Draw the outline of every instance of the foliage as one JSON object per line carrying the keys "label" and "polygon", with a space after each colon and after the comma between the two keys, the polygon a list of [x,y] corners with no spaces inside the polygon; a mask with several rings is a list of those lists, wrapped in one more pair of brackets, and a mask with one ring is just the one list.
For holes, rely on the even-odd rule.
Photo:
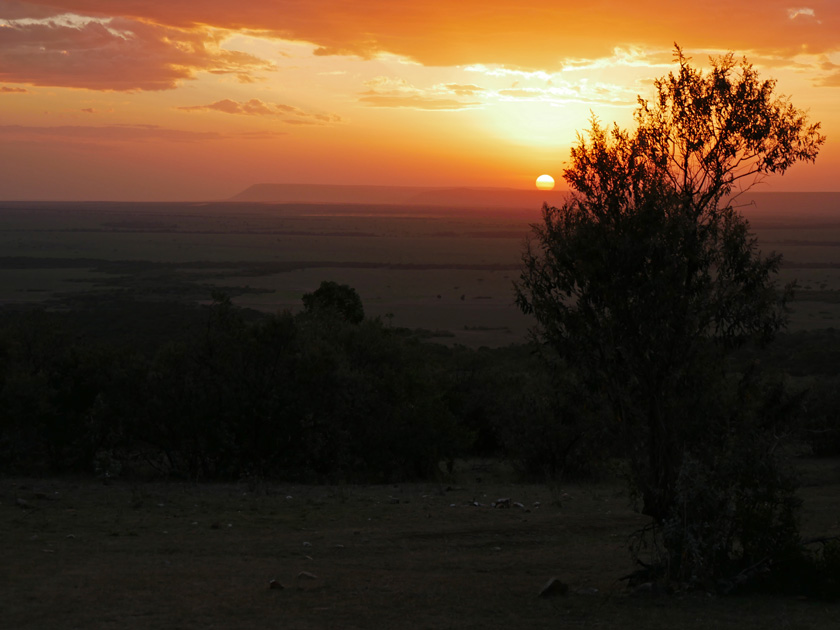
{"label": "foliage", "polygon": [[[538,319],[538,335],[572,366],[592,392],[607,398],[627,449],[633,484],[664,542],[669,576],[698,582],[725,569],[718,557],[747,559],[753,529],[735,526],[755,517],[767,528],[788,517],[772,510],[756,515],[738,496],[767,493],[772,506],[785,504],[790,487],[776,481],[775,455],[761,439],[739,440],[748,415],[741,402],[758,394],[754,380],[725,374],[725,358],[748,341],[768,342],[784,324],[788,290],[780,290],[775,279],[781,256],[763,255],[745,220],[732,205],[735,187],[771,173],[781,173],[798,160],[813,160],[825,138],[786,99],[773,97],[773,81],[761,82],[747,61],[736,64],[731,54],[713,61],[708,75],[696,70],[677,47],[678,73],[655,82],[657,95],[651,103],[640,98],[633,134],[615,127],[605,131],[594,118],[588,138],[580,137],[564,175],[574,194],[561,208],[543,207],[543,223],[533,226],[533,236],[523,255],[523,268],[516,292],[519,307]],[[752,474],[727,477],[714,472],[720,457],[729,462],[749,461]],[[725,520],[704,534],[710,515]],[[766,428],[750,415],[759,434]]]}
{"label": "foliage", "polygon": [[434,476],[439,462],[457,456],[470,446],[471,433],[461,428],[446,404],[444,374],[418,343],[375,320],[351,321],[316,308],[295,316],[287,312],[252,321],[223,294],[214,294],[214,304],[205,312],[205,323],[177,341],[166,340],[151,349],[147,343],[94,345],[62,331],[67,321],[59,314],[24,313],[0,327],[0,454],[4,472],[94,472],[106,476],[150,467],[160,473],[196,479],[235,479],[246,476],[315,480],[392,480]]}
{"label": "foliage", "polygon": [[806,396],[806,409],[801,429],[803,441],[810,447],[812,453],[817,456],[840,456],[840,376],[835,375],[830,377],[824,377],[817,380],[808,388]]}
{"label": "foliage", "polygon": [[359,324],[364,318],[364,311],[361,299],[356,291],[351,287],[331,281],[323,281],[313,293],[306,293],[303,297],[303,303],[305,311],[313,315],[328,316],[336,316],[350,323]]}
{"label": "foliage", "polygon": [[606,424],[601,401],[589,395],[576,379],[574,373],[561,363],[554,363],[549,369],[538,370],[548,359],[536,356],[527,369],[511,370],[508,364],[500,364],[488,379],[496,394],[490,417],[505,454],[526,478],[552,481],[592,475],[614,455],[615,446],[614,434]]}

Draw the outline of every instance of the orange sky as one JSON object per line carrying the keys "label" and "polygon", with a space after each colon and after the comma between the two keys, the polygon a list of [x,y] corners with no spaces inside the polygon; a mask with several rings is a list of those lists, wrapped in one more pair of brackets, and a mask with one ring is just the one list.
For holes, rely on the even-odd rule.
{"label": "orange sky", "polygon": [[559,179],[576,131],[585,129],[591,111],[603,120],[629,126],[637,94],[651,96],[652,79],[671,71],[674,41],[701,65],[712,55],[731,50],[754,63],[763,77],[778,79],[777,89],[821,123],[828,138],[816,165],[797,165],[782,177],[768,179],[760,190],[840,190],[840,152],[833,141],[840,136],[840,1],[712,0],[692,4],[661,0],[567,2],[555,0],[419,0],[411,3],[393,0],[71,0],[0,1],[0,199],[186,200],[227,198],[255,182],[533,187],[535,178],[544,171]]}

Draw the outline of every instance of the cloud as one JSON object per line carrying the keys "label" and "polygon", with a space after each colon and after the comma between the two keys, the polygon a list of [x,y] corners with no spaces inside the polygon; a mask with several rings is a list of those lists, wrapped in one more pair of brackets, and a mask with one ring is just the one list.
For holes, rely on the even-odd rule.
{"label": "cloud", "polygon": [[485,88],[470,84],[465,85],[457,84],[448,84],[443,86],[458,96],[471,96],[483,92]]}
{"label": "cloud", "polygon": [[637,96],[634,91],[622,86],[584,81],[577,83],[564,82],[560,85],[550,85],[546,87],[521,87],[500,90],[495,93],[501,100],[511,101],[522,100],[539,101],[557,104],[573,102],[593,104],[620,106],[635,105]]}
{"label": "cloud", "polygon": [[[367,59],[390,53],[429,66],[485,64],[525,69],[560,69],[566,59],[599,59],[611,56],[614,46],[661,49],[675,40],[688,49],[750,51],[760,55],[778,51],[792,56],[806,44],[813,54],[837,50],[840,15],[836,0],[812,0],[807,7],[791,7],[788,0],[707,0],[701,3],[675,3],[671,0],[641,0],[631,3],[612,0],[591,0],[585,3],[559,2],[552,0],[458,0],[429,0],[422,2],[395,2],[391,0],[309,0],[303,1],[273,0],[233,2],[226,0],[134,0],[125,3],[112,0],[32,0],[28,2],[1,2],[10,15],[38,18],[69,12],[81,15],[129,19],[135,23],[195,32],[209,27],[265,33],[279,38],[312,43],[316,55],[353,55]],[[792,19],[802,23],[804,30],[788,28]]]}
{"label": "cloud", "polygon": [[840,87],[840,64],[836,64],[832,62],[827,58],[824,58],[820,64],[820,68],[825,73],[814,82],[819,87]]}
{"label": "cloud", "polygon": [[122,18],[102,19],[57,16],[49,19],[35,20],[13,20],[0,23],[0,80],[43,86],[53,86],[121,91],[173,89],[180,81],[193,79],[199,71],[234,75],[245,81],[253,79],[254,74],[274,67],[268,62],[243,52],[227,50],[221,47],[226,34],[206,28],[185,30]]}
{"label": "cloud", "polygon": [[810,8],[789,8],[787,11],[789,19],[793,20],[801,16],[815,18],[815,11]]}
{"label": "cloud", "polygon": [[363,103],[377,107],[408,108],[423,110],[454,110],[463,109],[480,105],[478,102],[463,102],[452,99],[427,97],[419,95],[386,95],[369,92],[362,95],[359,100]]}
{"label": "cloud", "polygon": [[28,93],[28,89],[18,87],[14,87],[2,86],[0,89],[0,93]]}
{"label": "cloud", "polygon": [[463,101],[456,97],[473,96],[483,90],[475,86],[464,86],[456,84],[440,85],[424,89],[413,86],[404,79],[380,76],[366,82],[365,85],[370,89],[360,94],[359,102],[376,107],[407,108],[422,110],[456,110],[476,107],[483,103],[477,101]]}
{"label": "cloud", "polygon": [[185,106],[177,108],[183,111],[214,111],[228,114],[278,117],[293,116],[293,118],[284,118],[284,122],[291,124],[324,124],[341,122],[341,117],[334,114],[329,114],[308,112],[300,108],[285,104],[270,104],[258,99],[254,98],[243,102],[226,99],[205,105]]}

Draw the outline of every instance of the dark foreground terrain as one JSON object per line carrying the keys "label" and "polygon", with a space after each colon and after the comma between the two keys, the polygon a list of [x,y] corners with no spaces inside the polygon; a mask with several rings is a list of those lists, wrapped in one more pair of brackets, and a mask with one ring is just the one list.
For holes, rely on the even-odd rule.
{"label": "dark foreground terrain", "polygon": [[[628,535],[645,522],[632,511],[622,485],[614,480],[557,486],[509,484],[497,466],[473,462],[442,483],[371,486],[300,486],[263,483],[207,484],[103,482],[90,480],[4,479],[0,484],[0,608],[5,628],[548,628],[837,628],[840,606],[809,597],[719,596],[696,593],[657,596],[630,590],[620,578],[634,570],[626,547]],[[840,460],[806,460],[803,464],[805,509],[804,535],[840,535]],[[542,598],[537,593],[552,576],[569,585],[568,594]],[[512,508],[491,507],[500,498],[510,498]],[[273,579],[283,588],[269,587]]]}

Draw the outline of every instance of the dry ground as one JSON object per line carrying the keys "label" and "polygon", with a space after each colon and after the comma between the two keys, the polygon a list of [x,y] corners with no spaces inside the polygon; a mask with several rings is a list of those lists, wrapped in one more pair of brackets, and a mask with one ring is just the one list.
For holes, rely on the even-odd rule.
{"label": "dry ground", "polygon": [[[440,484],[323,487],[268,484],[103,483],[91,480],[5,479],[0,482],[0,626],[7,628],[474,628],[718,628],[840,628],[840,605],[795,598],[744,597],[724,598],[702,594],[653,598],[629,595],[619,578],[633,569],[626,549],[627,535],[644,522],[632,510],[620,483],[563,484],[562,488],[507,483],[492,471],[468,468],[456,478]],[[823,460],[807,464],[805,532],[840,535],[840,462]],[[557,577],[570,585],[570,594],[544,599],[536,595],[550,577]],[[490,504],[504,496],[526,508],[495,509]],[[276,580],[285,588],[269,589],[269,581]]]}

